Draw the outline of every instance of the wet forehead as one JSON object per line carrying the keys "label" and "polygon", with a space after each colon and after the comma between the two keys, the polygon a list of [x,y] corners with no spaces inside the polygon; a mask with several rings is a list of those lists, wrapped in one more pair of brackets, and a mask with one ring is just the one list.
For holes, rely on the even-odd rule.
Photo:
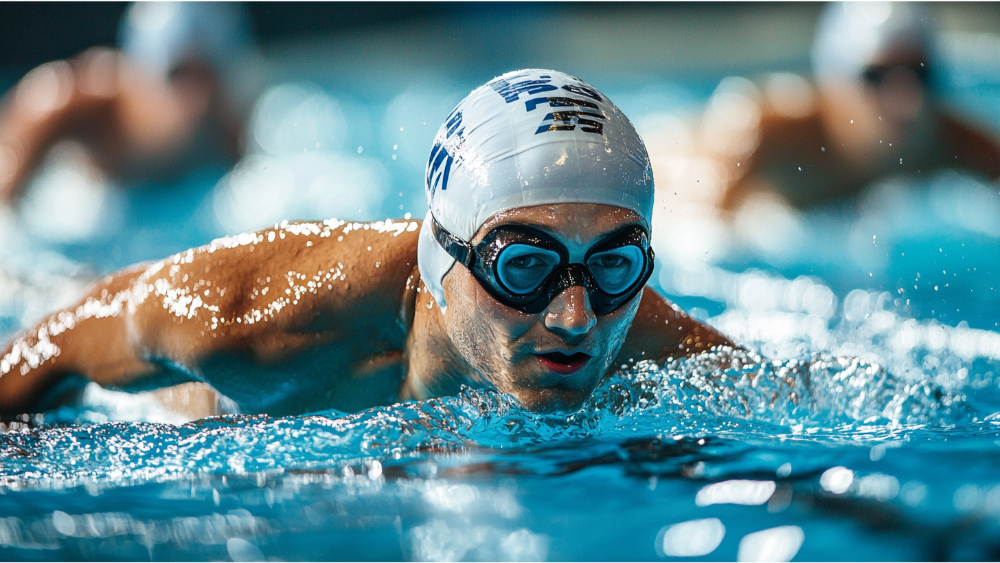
{"label": "wet forehead", "polygon": [[646,223],[641,216],[631,210],[607,205],[586,203],[562,203],[516,208],[498,213],[492,217],[480,228],[472,242],[477,244],[489,232],[500,225],[515,224],[535,227],[547,232],[568,245],[575,244],[587,246],[604,235],[627,225],[637,224],[646,227]]}

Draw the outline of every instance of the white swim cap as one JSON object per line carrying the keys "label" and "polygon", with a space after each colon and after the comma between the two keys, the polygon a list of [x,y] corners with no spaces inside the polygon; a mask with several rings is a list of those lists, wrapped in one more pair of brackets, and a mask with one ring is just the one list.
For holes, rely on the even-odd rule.
{"label": "white swim cap", "polygon": [[920,3],[888,2],[842,2],[828,5],[821,15],[812,54],[815,77],[821,82],[857,79],[867,65],[873,62],[876,57],[885,55],[894,50],[907,50],[923,53],[930,53],[933,31],[928,10]]}
{"label": "white swim cap", "polygon": [[240,4],[235,2],[151,2],[135,2],[128,9],[119,25],[119,44],[124,53],[144,67],[161,76],[166,76],[182,62],[196,60],[210,64],[217,70],[223,70],[253,44],[248,17]]}
{"label": "white swim cap", "polygon": [[653,203],[653,181],[650,163],[644,145],[629,120],[600,92],[576,78],[553,70],[529,69],[508,73],[473,91],[454,109],[437,133],[426,169],[425,186],[429,209],[421,230],[418,247],[418,262],[421,278],[441,307],[446,307],[442,280],[455,261],[437,242],[429,229],[431,216],[454,235],[469,242],[481,226],[496,213],[513,208],[567,202],[606,204],[635,211],[649,224]]}

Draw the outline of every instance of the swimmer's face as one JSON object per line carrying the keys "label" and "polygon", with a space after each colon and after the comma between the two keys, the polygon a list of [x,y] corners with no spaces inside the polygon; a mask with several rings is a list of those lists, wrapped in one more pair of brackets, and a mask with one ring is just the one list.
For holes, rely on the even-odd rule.
{"label": "swimmer's face", "polygon": [[906,49],[896,49],[874,59],[862,69],[856,80],[857,89],[864,101],[864,105],[879,116],[886,129],[903,134],[908,125],[920,117],[927,104],[928,87],[930,76],[930,69],[926,66],[928,57],[922,50]]}
{"label": "swimmer's face", "polygon": [[[524,313],[500,303],[487,292],[466,268],[455,265],[443,280],[446,302],[445,323],[449,336],[464,359],[499,390],[513,395],[523,404],[532,410],[576,409],[588,398],[617,355],[639,306],[639,295],[611,313],[599,316],[592,311],[587,290],[580,286],[571,287],[556,296],[543,312],[532,314]],[[640,216],[622,208],[596,204],[564,203],[521,208],[497,214],[484,224],[471,242],[476,245],[493,229],[504,224],[531,226],[549,234],[568,248],[571,263],[582,263],[587,250],[606,235],[627,225],[646,225]]]}
{"label": "swimmer's face", "polygon": [[[831,117],[838,126],[832,127],[837,142],[871,155],[884,154],[898,158],[902,151],[920,151],[923,145],[930,140],[929,123],[930,115],[928,93],[930,69],[927,65],[928,57],[923,50],[902,46],[884,51],[864,65],[853,79],[839,83],[827,83],[822,87]],[[896,149],[890,151],[889,142]]]}

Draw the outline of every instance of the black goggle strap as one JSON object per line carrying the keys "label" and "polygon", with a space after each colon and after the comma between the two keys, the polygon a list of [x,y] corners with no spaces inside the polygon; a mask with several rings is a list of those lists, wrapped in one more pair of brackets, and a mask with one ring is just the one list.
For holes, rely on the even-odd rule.
{"label": "black goggle strap", "polygon": [[449,232],[431,215],[431,230],[435,238],[442,248],[452,257],[466,268],[471,270],[474,264],[475,258],[475,253],[473,247],[465,241],[455,236]]}

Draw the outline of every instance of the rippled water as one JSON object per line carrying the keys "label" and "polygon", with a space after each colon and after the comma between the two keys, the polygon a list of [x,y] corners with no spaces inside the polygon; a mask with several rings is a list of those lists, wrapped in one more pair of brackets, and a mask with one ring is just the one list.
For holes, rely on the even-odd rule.
{"label": "rippled water", "polygon": [[[933,352],[918,344],[886,365],[822,352],[784,360],[768,360],[749,352],[726,350],[656,366],[642,362],[606,381],[582,410],[569,416],[531,414],[503,394],[466,390],[461,396],[379,408],[355,414],[324,412],[302,417],[228,416],[177,426],[147,423],[64,424],[87,413],[65,411],[13,424],[0,438],[0,549],[3,558],[184,559],[188,558],[255,559],[650,559],[670,555],[711,558],[888,559],[990,558],[998,555],[1000,432],[989,405],[996,405],[998,360],[979,356],[963,358],[944,345]],[[956,367],[951,377],[908,378],[895,371],[920,357]],[[835,338],[852,338],[885,319],[835,331]]]}

